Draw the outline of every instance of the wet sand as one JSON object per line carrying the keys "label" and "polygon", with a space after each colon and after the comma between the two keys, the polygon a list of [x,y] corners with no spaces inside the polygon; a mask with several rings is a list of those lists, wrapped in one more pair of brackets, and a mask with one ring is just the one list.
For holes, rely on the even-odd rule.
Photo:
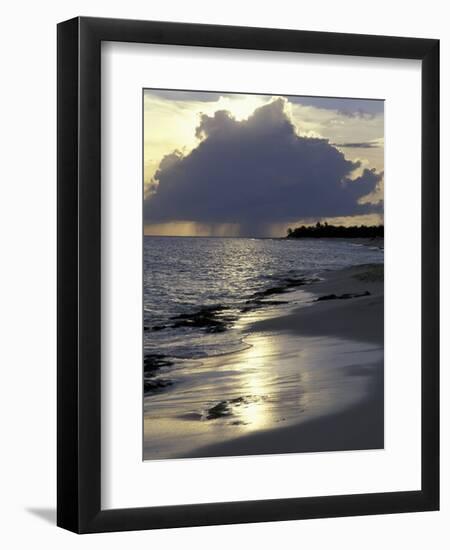
{"label": "wet sand", "polygon": [[371,389],[371,395],[367,400],[339,413],[335,413],[291,426],[259,432],[207,447],[201,448],[186,455],[186,457],[205,457],[238,456],[265,454],[359,450],[380,449],[384,448],[383,377],[381,371]]}
{"label": "wet sand", "polygon": [[[323,274],[324,280],[308,286],[308,292],[312,293],[322,300],[307,308],[302,307],[287,315],[255,323],[249,330],[253,332],[264,331],[286,331],[301,335],[333,336],[349,339],[376,343],[382,346],[384,335],[384,288],[383,265],[377,266],[358,266],[339,271]],[[345,298],[346,294],[356,295],[370,292],[368,296],[353,297]],[[330,298],[333,294],[337,298]]]}
{"label": "wet sand", "polygon": [[[301,338],[312,338],[311,342],[325,347],[335,340],[349,343],[347,347],[340,347],[332,362],[338,364],[345,354],[352,352],[352,342],[368,346],[367,351],[378,350],[377,360],[360,353],[355,363],[346,366],[339,376],[364,382],[362,391],[360,386],[354,386],[355,394],[354,399],[340,410],[323,408],[323,414],[305,415],[300,422],[284,427],[257,430],[242,436],[198,448],[182,455],[186,457],[205,457],[280,453],[380,449],[384,447],[384,385],[383,366],[384,300],[383,265],[354,267],[339,271],[322,274],[324,279],[309,286],[308,291],[316,298],[285,315],[267,319],[254,323],[247,328],[247,334],[257,336],[270,335],[274,338],[290,336],[293,340]],[[277,358],[272,356],[270,360],[276,364]]]}

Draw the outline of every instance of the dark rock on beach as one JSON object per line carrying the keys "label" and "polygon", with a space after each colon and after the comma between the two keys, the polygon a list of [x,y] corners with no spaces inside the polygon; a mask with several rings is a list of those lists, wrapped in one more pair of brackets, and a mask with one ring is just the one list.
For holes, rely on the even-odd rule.
{"label": "dark rock on beach", "polygon": [[345,293],[339,296],[338,298],[341,299],[349,299],[367,296],[371,295],[369,291],[363,291],[365,292],[357,293]]}
{"label": "dark rock on beach", "polygon": [[316,301],[322,301],[338,299],[349,299],[367,296],[371,295],[369,291],[363,291],[365,292],[357,293],[345,293],[340,295],[332,294],[324,295],[317,298]]}
{"label": "dark rock on beach", "polygon": [[167,378],[160,376],[160,369],[167,368],[173,365],[173,361],[172,361],[162,354],[149,354],[144,357],[144,382],[143,380],[144,393],[149,393],[159,391],[169,386],[173,385],[173,381]]}
{"label": "dark rock on beach", "polygon": [[233,408],[252,403],[253,403],[265,398],[261,396],[253,396],[249,395],[247,396],[240,396],[232,399],[220,401],[208,409],[205,416],[206,420],[212,420],[224,417],[234,416]]}
{"label": "dark rock on beach", "polygon": [[160,378],[155,378],[153,379],[144,379],[144,393],[157,392],[155,391],[161,390],[173,384],[172,380]]}
{"label": "dark rock on beach", "polygon": [[335,294],[327,294],[329,295],[324,295],[317,298],[316,301],[324,301],[329,300],[338,299],[338,296]]}
{"label": "dark rock on beach", "polygon": [[240,311],[244,313],[263,307],[268,306],[280,305],[288,303],[288,301],[278,300],[266,300],[273,296],[286,293],[294,288],[310,284],[320,280],[316,278],[296,278],[290,277],[283,280],[281,285],[272,287],[256,292],[246,301],[244,306]]}
{"label": "dark rock on beach", "polygon": [[290,288],[293,287],[308,285],[319,281],[321,279],[315,278],[286,278],[285,280],[286,286]]}
{"label": "dark rock on beach", "polygon": [[[208,333],[220,333],[225,332],[236,319],[236,316],[228,313],[229,308],[220,304],[206,305],[193,312],[179,314],[171,317],[171,323],[151,326],[144,326],[144,331],[160,331],[172,328],[198,328],[203,330]],[[287,303],[287,301],[275,300],[270,300],[271,297],[287,292],[296,287],[307,285],[317,281],[320,279],[301,277],[289,277],[282,280],[279,285],[260,290],[255,292],[245,301],[245,305],[239,310],[243,313],[266,306],[272,306]]]}
{"label": "dark rock on beach", "polygon": [[224,332],[235,318],[229,315],[224,315],[223,312],[226,308],[220,305],[213,305],[211,306],[205,306],[195,312],[182,314],[172,317],[173,322],[172,328],[186,327],[199,328],[205,329],[206,332],[215,333]]}
{"label": "dark rock on beach", "polygon": [[221,401],[214,406],[209,409],[208,410],[206,417],[207,420],[216,419],[222,417],[231,416],[232,414],[228,401]]}
{"label": "dark rock on beach", "polygon": [[157,371],[163,367],[168,367],[173,365],[173,361],[172,361],[163,354],[149,354],[144,357],[144,374],[151,374]]}

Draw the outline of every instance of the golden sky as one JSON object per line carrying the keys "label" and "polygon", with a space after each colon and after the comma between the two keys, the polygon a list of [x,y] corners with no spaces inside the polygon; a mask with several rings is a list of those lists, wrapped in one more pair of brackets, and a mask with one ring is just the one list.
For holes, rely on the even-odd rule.
{"label": "golden sky", "polygon": [[[245,121],[254,114],[255,110],[271,103],[282,97],[284,113],[294,126],[297,136],[312,138],[324,138],[350,161],[360,164],[351,174],[352,179],[362,175],[367,168],[381,174],[384,170],[384,110],[382,101],[259,95],[151,90],[144,90],[143,100],[144,118],[144,142],[143,155],[145,200],[150,201],[159,184],[157,172],[162,160],[176,151],[179,157],[186,157],[199,146],[204,138],[197,129],[203,116],[213,117],[219,111],[227,111],[235,121]],[[216,223],[177,219],[152,221],[145,219],[145,233],[165,235],[240,235],[238,224],[233,221]],[[378,223],[383,219],[378,212],[352,216],[327,217],[328,223]],[[269,235],[274,236],[284,236],[288,226],[296,226],[292,221],[272,223]],[[358,202],[377,202],[383,198],[383,180],[382,177],[375,191]],[[301,218],[297,223],[317,221]]]}

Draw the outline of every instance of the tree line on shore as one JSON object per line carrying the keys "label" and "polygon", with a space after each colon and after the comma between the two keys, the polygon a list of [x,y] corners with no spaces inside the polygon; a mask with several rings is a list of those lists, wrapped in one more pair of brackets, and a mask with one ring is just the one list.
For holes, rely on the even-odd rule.
{"label": "tree line on shore", "polygon": [[287,238],[369,238],[384,237],[384,225],[376,225],[368,226],[364,225],[356,226],[337,226],[326,223],[317,222],[315,225],[309,226],[303,225],[293,229],[288,227],[287,234]]}

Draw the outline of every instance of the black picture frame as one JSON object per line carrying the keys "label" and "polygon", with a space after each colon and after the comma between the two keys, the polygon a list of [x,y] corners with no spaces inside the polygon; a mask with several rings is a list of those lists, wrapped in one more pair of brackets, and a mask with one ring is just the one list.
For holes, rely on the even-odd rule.
{"label": "black picture frame", "polygon": [[[78,17],[58,24],[58,128],[58,304],[57,499],[57,522],[59,526],[78,533],[85,533],[346,516],[438,510],[439,504],[439,40],[193,24]],[[422,490],[413,491],[232,502],[101,510],[101,370],[100,366],[101,306],[100,214],[101,210],[100,168],[101,164],[100,133],[101,122],[100,53],[102,41],[146,43],[410,59],[422,60],[422,281],[421,470]]]}

